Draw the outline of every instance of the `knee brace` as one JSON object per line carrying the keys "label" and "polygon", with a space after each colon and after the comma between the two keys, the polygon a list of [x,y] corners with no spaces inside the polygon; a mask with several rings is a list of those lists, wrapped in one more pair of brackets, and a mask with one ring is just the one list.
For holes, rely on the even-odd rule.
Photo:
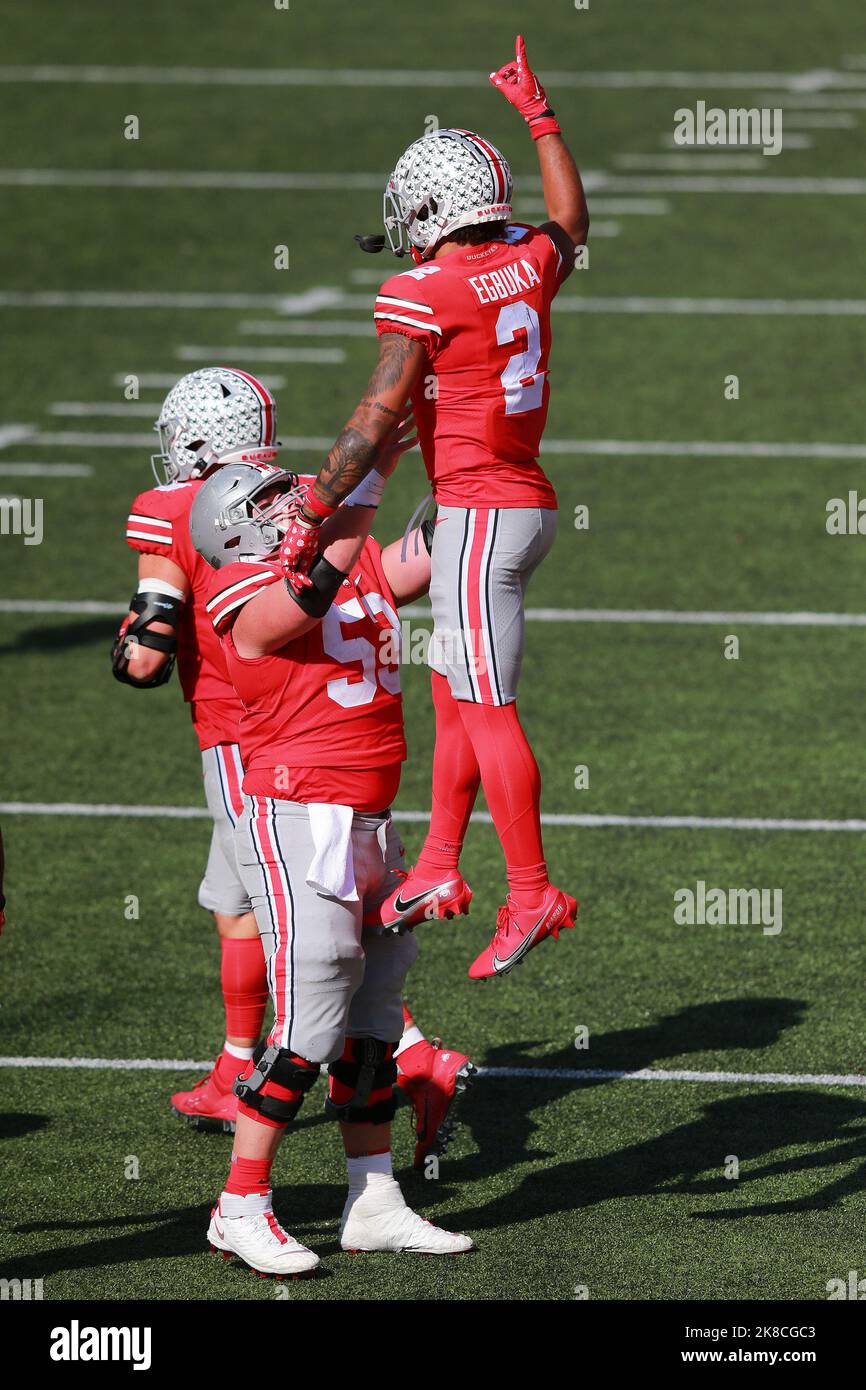
{"label": "knee brace", "polygon": [[286,1124],[295,1118],[302,1104],[305,1094],[314,1084],[319,1074],[320,1067],[301,1058],[289,1050],[261,1041],[256,1048],[248,1068],[249,1074],[241,1074],[234,1083],[233,1092],[244,1105],[275,1124]]}
{"label": "knee brace", "polygon": [[394,1085],[397,1075],[397,1066],[393,1056],[398,1043],[387,1043],[371,1037],[346,1039],[342,1057],[329,1065],[329,1096],[325,1103],[326,1113],[333,1118],[350,1123],[384,1123],[392,1119],[396,1108]]}

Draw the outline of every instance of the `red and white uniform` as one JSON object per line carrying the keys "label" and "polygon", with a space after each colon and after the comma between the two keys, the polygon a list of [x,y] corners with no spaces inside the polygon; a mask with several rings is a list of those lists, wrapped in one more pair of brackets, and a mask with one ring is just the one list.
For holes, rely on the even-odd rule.
{"label": "red and white uniform", "polygon": [[222,648],[203,605],[215,572],[193,547],[189,531],[189,513],[201,480],[193,480],[154,487],[136,496],[127,521],[126,541],[136,552],[166,557],[183,570],[190,592],[181,610],[177,631],[177,671],[201,750],[205,793],[214,826],[207,868],[199,890],[198,902],[207,910],[239,917],[250,910],[250,903],[237,870],[233,830],[243,809],[241,786],[243,771],[238,743],[238,732],[243,708],[230,680]]}
{"label": "red and white uniform", "polygon": [[221,743],[236,743],[242,706],[229,677],[222,649],[204,607],[215,572],[192,545],[189,530],[189,515],[200,481],[192,480],[152,488],[138,495],[133,503],[127,523],[126,542],[137,552],[166,557],[182,570],[189,585],[190,595],[182,610],[177,630],[178,640],[177,669],[185,700],[189,705],[200,748],[205,749]]}
{"label": "red and white uniform", "polygon": [[270,584],[284,582],[278,561],[240,562],[212,572],[207,612],[215,630],[221,636],[228,672],[243,705],[239,739],[245,771],[244,793],[293,801],[348,805],[360,812],[382,811],[394,799],[406,753],[399,668],[400,629],[395,599],[382,568],[380,545],[368,538],[360,557],[322,621],[272,654],[253,659],[241,658],[233,644],[232,623],[243,605]]}
{"label": "red and white uniform", "polygon": [[557,248],[545,232],[524,224],[510,224],[504,240],[452,249],[440,259],[396,275],[384,282],[375,300],[374,319],[378,334],[399,333],[421,342],[425,349],[431,370],[423,371],[411,399],[423,456],[437,504],[467,508],[556,507],[556,495],[537,458],[549,407],[548,360],[551,345],[550,308],[567,269]]}

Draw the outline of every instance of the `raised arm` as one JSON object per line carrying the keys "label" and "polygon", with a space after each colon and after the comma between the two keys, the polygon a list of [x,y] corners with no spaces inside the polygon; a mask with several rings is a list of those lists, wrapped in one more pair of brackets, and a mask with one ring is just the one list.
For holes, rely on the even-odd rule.
{"label": "raised arm", "polygon": [[540,227],[551,237],[564,259],[569,273],[573,267],[575,247],[585,244],[589,226],[589,215],[581,177],[542,86],[528,64],[523,36],[516,36],[515,58],[490,76],[490,80],[524,118],[535,141],[541,173],[543,194],[549,220]]}
{"label": "raised arm", "polygon": [[285,536],[280,549],[280,561],[288,582],[297,590],[309,584],[308,572],[319,547],[319,527],[375,466],[389,435],[399,421],[426,358],[422,345],[396,332],[379,336],[379,359],[363,397],[336,441]]}
{"label": "raised arm", "polygon": [[[327,508],[336,508],[375,465],[385,441],[401,416],[421,370],[425,355],[421,344],[400,334],[392,333],[379,337],[379,359],[362,399],[339,436],[311,489],[312,495]],[[309,505],[304,510],[310,518],[317,515]]]}

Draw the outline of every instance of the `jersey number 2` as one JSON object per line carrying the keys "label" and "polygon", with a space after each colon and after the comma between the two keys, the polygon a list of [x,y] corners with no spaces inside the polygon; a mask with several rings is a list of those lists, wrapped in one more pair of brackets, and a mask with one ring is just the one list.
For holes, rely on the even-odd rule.
{"label": "jersey number 2", "polygon": [[536,371],[541,356],[540,325],[537,312],[526,302],[519,300],[502,307],[496,322],[497,343],[502,346],[513,342],[519,329],[525,329],[527,337],[526,350],[511,355],[500,377],[505,395],[505,415],[525,413],[542,407],[545,373]]}

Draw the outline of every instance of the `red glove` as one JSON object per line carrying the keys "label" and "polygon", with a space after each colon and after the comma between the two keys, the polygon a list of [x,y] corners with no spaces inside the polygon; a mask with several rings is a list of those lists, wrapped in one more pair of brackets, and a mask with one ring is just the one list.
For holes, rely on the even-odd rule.
{"label": "red glove", "polygon": [[549,107],[544,90],[527,62],[524,39],[518,34],[515,47],[515,59],[490,75],[490,82],[501,91],[509,103],[513,105],[528,123],[533,139],[552,133],[560,134],[561,130],[553,112]]}
{"label": "red glove", "polygon": [[[318,553],[320,528],[323,521],[336,510],[319,502],[310,489],[290,518],[279,549],[279,560],[286,579],[296,590],[310,586],[309,571]],[[304,505],[320,514],[311,520],[301,514]]]}

